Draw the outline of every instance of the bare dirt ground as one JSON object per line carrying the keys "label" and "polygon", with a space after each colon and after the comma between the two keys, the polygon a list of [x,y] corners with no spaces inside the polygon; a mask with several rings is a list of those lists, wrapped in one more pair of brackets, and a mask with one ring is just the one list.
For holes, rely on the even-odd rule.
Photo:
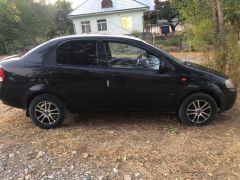
{"label": "bare dirt ground", "polygon": [[170,52],[170,54],[182,60],[183,61],[189,61],[197,63],[201,62],[201,61],[204,56],[205,55],[201,52]]}
{"label": "bare dirt ground", "polygon": [[230,111],[220,114],[214,122],[207,126],[203,127],[193,127],[184,125],[178,121],[175,116],[164,116],[157,113],[84,113],[76,115],[70,115],[61,128],[53,130],[42,130],[37,127],[26,117],[24,111],[6,106],[0,103],[0,179],[104,179],[149,179],[240,179],[240,99],[239,97],[234,107]]}

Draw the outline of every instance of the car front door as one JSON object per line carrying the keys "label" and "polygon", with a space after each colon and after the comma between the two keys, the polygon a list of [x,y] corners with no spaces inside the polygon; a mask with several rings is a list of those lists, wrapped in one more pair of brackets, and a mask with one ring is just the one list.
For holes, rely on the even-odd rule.
{"label": "car front door", "polygon": [[49,85],[48,86],[51,90],[51,92],[54,92],[65,100],[67,104],[71,111],[79,111],[88,109],[99,108],[105,108],[106,104],[106,93],[107,89],[106,80],[106,75],[103,67],[100,66],[98,62],[99,57],[98,54],[98,39],[93,38],[86,40],[73,40],[65,42],[59,45],[56,49],[55,53],[50,55],[51,59],[55,59],[55,62],[51,62],[45,65],[46,67],[46,79]]}
{"label": "car front door", "polygon": [[103,45],[106,52],[105,60],[107,61],[106,73],[108,74],[108,108],[117,109],[127,109],[138,110],[142,109],[149,110],[168,110],[172,108],[176,94],[176,74],[172,71],[166,72],[164,73],[159,71],[160,64],[163,63],[160,61],[165,61],[163,57],[159,57],[159,56],[144,49],[145,48],[132,42],[131,41],[127,42],[108,39],[103,41]]}

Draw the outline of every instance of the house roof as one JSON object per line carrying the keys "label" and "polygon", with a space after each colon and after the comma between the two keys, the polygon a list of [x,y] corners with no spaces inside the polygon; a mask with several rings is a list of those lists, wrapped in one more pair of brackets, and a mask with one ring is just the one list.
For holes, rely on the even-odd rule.
{"label": "house roof", "polygon": [[154,10],[154,6],[155,6],[154,0],[136,0],[139,2],[148,6],[149,8],[149,10]]}
{"label": "house roof", "polygon": [[[138,9],[146,9],[146,10],[150,8],[149,6],[143,3],[145,1],[143,0],[112,0],[113,4],[113,7],[109,8],[106,8],[102,9],[101,2],[101,0],[86,0],[85,2],[80,5],[68,15],[71,17],[78,16],[83,16],[95,14],[111,13],[111,12]],[[152,0],[148,0],[146,1],[150,1]]]}

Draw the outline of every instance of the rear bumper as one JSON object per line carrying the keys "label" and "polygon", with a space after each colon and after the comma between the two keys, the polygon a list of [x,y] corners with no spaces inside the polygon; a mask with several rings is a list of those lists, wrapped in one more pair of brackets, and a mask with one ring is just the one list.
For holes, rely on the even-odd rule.
{"label": "rear bumper", "polygon": [[16,108],[25,109],[21,96],[21,92],[19,88],[5,88],[5,85],[7,84],[2,85],[2,83],[0,83],[0,100],[6,105],[11,106]]}
{"label": "rear bumper", "polygon": [[236,100],[237,96],[237,89],[227,89],[223,92],[224,96],[224,100],[225,104],[224,102],[224,107],[221,108],[221,111],[226,111],[233,107],[234,104]]}

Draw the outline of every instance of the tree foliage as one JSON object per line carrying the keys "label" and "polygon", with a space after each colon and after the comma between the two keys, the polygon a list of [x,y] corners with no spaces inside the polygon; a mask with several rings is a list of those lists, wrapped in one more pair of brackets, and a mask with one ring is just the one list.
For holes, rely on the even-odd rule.
{"label": "tree foliage", "polygon": [[179,11],[186,39],[189,46],[201,49],[202,50],[208,50],[209,47],[213,45],[214,41],[214,36],[212,16],[211,9],[210,1],[208,0],[172,0],[171,2],[173,6],[175,6]]}
{"label": "tree foliage", "polygon": [[175,29],[178,24],[179,24],[179,20],[180,18],[178,9],[171,5],[169,1],[163,1],[155,0],[155,10],[157,10],[158,14],[158,18],[161,19],[166,19],[169,23],[173,32],[175,32]]}
{"label": "tree foliage", "polygon": [[233,28],[237,33],[240,33],[240,1],[238,0],[224,0],[224,11],[226,23],[227,21]]}
{"label": "tree foliage", "polygon": [[238,83],[240,80],[240,58],[238,42],[238,37],[240,26],[240,1],[238,0],[175,0],[171,0],[172,5],[174,5],[179,11],[182,20],[182,24],[184,28],[184,33],[186,38],[186,42],[191,46],[204,51],[211,54],[208,58],[207,64],[225,73],[230,74]]}
{"label": "tree foliage", "polygon": [[63,0],[59,0],[54,4],[50,4],[45,2],[45,0],[38,1],[32,0],[0,0],[0,54],[6,52],[5,44],[11,51],[22,50],[26,50],[39,43],[55,36],[67,34],[72,34],[73,30],[71,22],[67,17],[67,15],[71,10],[71,4]]}

